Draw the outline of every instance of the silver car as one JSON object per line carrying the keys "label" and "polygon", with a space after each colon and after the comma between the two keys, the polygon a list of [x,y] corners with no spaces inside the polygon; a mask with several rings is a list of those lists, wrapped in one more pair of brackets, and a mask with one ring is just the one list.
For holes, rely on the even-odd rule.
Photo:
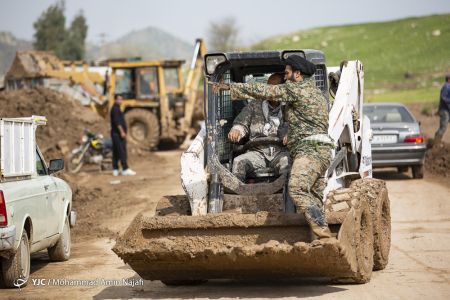
{"label": "silver car", "polygon": [[373,133],[372,146],[372,151],[373,167],[397,167],[399,172],[406,172],[411,166],[414,178],[423,178],[426,146],[423,135],[420,129],[420,124],[403,104],[397,103],[371,103],[364,105],[364,112],[370,119]]}

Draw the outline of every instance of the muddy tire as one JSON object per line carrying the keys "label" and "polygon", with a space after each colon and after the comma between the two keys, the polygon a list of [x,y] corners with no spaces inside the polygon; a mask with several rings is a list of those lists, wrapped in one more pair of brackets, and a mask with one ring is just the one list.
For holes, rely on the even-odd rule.
{"label": "muddy tire", "polygon": [[359,190],[361,194],[368,202],[372,217],[374,230],[374,270],[381,270],[385,268],[388,262],[391,242],[391,226],[390,203],[385,182],[377,179],[367,179],[361,180],[362,179],[354,181],[351,185],[351,188],[355,190]]}
{"label": "muddy tire", "polygon": [[354,283],[364,283],[369,282],[371,277],[374,264],[374,230],[372,217],[369,206],[366,201],[362,201],[360,205],[360,212],[357,217],[356,225],[354,231],[355,242],[356,250],[357,272],[356,276],[352,279]]}
{"label": "muddy tire", "polygon": [[374,270],[381,270],[385,268],[388,262],[389,255],[391,242],[391,226],[390,205],[390,201],[388,197],[388,193],[386,188],[383,188],[378,194],[375,215],[373,215],[374,225]]}
{"label": "muddy tire", "polygon": [[[191,215],[191,212],[188,198],[184,195],[179,195],[177,196],[165,196],[160,199],[157,205],[156,212],[156,216],[172,216]],[[167,286],[188,286],[199,285],[207,282],[209,280],[203,279],[177,279],[175,280],[161,280],[162,283]]]}
{"label": "muddy tire", "polygon": [[133,109],[125,113],[125,119],[127,123],[129,140],[141,148],[148,150],[148,149],[152,149],[158,146],[160,137],[160,130],[159,121],[156,115],[150,111],[145,109]]}
{"label": "muddy tire", "polygon": [[424,165],[414,165],[416,166],[412,166],[412,170],[413,178],[416,179],[422,179],[424,176]]}
{"label": "muddy tire", "polygon": [[70,258],[71,250],[71,242],[70,227],[69,220],[66,216],[63,231],[60,236],[57,242],[54,246],[47,248],[48,254],[50,258],[51,261],[57,262],[66,261]]}
{"label": "muddy tire", "polygon": [[3,286],[8,288],[23,287],[27,285],[29,279],[30,271],[30,248],[28,236],[27,232],[24,229],[23,231],[19,246],[16,253],[12,257],[8,259],[4,258],[1,259],[1,267],[3,283]]}

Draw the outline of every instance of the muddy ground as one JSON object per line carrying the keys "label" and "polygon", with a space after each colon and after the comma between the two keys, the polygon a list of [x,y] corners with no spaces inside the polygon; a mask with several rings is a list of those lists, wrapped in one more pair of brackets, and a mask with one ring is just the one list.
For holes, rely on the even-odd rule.
{"label": "muddy ground", "polygon": [[[363,285],[336,285],[324,280],[313,279],[261,281],[213,280],[203,285],[190,287],[167,287],[157,281],[145,281],[142,286],[138,276],[111,251],[116,237],[123,232],[137,213],[144,211],[148,213],[154,211],[158,199],[167,194],[182,194],[179,176],[179,161],[181,150],[131,155],[131,167],[139,173],[134,177],[113,177],[107,172],[100,173],[96,167],[85,167],[81,173],[76,175],[61,175],[71,184],[74,194],[74,206],[78,214],[78,223],[72,232],[73,241],[71,261],[61,263],[50,263],[46,252],[34,253],[32,261],[31,279],[42,279],[45,286],[30,282],[29,286],[20,290],[0,290],[0,298],[87,299],[154,298],[158,299],[175,298],[190,299],[195,297],[208,298],[292,298],[315,297],[343,299],[380,298],[419,299],[425,298],[446,299],[450,298],[450,219],[448,215],[450,208],[450,179],[444,176],[448,169],[427,168],[424,180],[413,180],[410,173],[400,174],[390,170],[375,171],[375,176],[386,179],[391,200],[393,235],[390,262],[385,270],[374,273],[371,283]],[[0,93],[0,115],[17,116],[35,113],[28,108],[37,106],[36,112],[49,116],[49,124],[38,133],[41,145],[49,159],[62,154],[57,142],[64,136],[69,146],[76,145],[85,124],[89,124],[98,131],[108,131],[108,126],[100,119],[75,103],[66,104],[68,109],[78,113],[63,115],[58,105],[52,105],[53,101],[66,101],[52,91],[30,91],[23,95]],[[428,117],[420,114],[421,106],[412,106],[412,111],[421,122],[426,136],[433,137],[439,119],[435,116]],[[96,280],[94,285],[63,286],[48,286],[52,279]],[[449,160],[448,152],[438,150],[429,154],[428,161],[442,157],[445,162]],[[16,108],[5,111],[5,107],[10,107],[12,99],[23,99],[14,104]],[[135,282],[137,286],[123,286],[125,278],[128,284]],[[443,140],[450,144],[450,131]]]}
{"label": "muddy ground", "polygon": [[411,174],[400,174],[390,170],[376,171],[376,176],[387,180],[391,202],[393,234],[390,262],[385,270],[374,273],[371,283],[363,285],[337,285],[322,279],[278,280],[268,281],[214,280],[200,286],[182,287],[167,287],[157,281],[145,281],[142,286],[117,286],[122,279],[140,284],[138,276],[111,251],[116,234],[123,231],[139,211],[154,211],[157,199],[166,194],[180,194],[179,163],[180,151],[156,152],[140,160],[134,160],[131,165],[139,174],[135,177],[113,177],[107,173],[98,174],[96,170],[88,170],[76,176],[79,187],[93,192],[86,192],[84,201],[76,204],[80,217],[79,223],[73,232],[74,238],[72,257],[70,261],[62,263],[50,263],[45,252],[33,254],[31,279],[66,279],[93,280],[100,279],[111,280],[92,286],[45,286],[31,285],[21,290],[1,290],[1,296],[7,298],[33,297],[46,298],[114,299],[129,298],[143,299],[204,298],[276,298],[317,297],[339,299],[378,299],[382,298],[415,299],[429,298],[446,300],[450,295],[450,219],[447,214],[450,210],[450,187],[429,178],[418,180],[411,179]]}

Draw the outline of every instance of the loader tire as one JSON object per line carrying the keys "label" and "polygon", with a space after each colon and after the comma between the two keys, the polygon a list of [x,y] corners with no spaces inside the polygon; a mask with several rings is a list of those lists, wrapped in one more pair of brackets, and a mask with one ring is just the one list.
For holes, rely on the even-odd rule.
{"label": "loader tire", "polygon": [[391,226],[390,203],[386,186],[384,181],[376,179],[361,179],[353,182],[350,187],[355,190],[359,190],[361,194],[367,201],[369,205],[372,217],[374,230],[374,270],[381,270],[385,268],[388,262],[391,242]]}
{"label": "loader tire", "polygon": [[390,201],[388,197],[388,193],[386,188],[383,188],[378,194],[377,200],[376,213],[373,217],[374,223],[374,270],[383,270],[386,266],[388,262],[389,255],[391,242],[391,226],[390,205]]}
{"label": "loader tire", "polygon": [[[160,199],[157,205],[156,212],[156,216],[172,216],[191,215],[190,207],[188,198],[184,195],[179,195],[177,196],[165,196]],[[177,279],[175,280],[161,280],[162,283],[167,286],[188,286],[199,285],[207,282],[209,280],[203,279]]]}
{"label": "loader tire", "polygon": [[356,244],[356,258],[358,266],[357,276],[354,279],[356,283],[364,283],[369,282],[371,277],[374,263],[374,232],[373,221],[369,206],[365,200],[361,202],[359,218],[356,224],[355,232]]}
{"label": "loader tire", "polygon": [[127,123],[129,140],[134,144],[145,150],[151,150],[157,147],[159,143],[160,135],[160,130],[159,121],[156,115],[149,110],[136,108],[129,111],[125,113],[125,119]]}

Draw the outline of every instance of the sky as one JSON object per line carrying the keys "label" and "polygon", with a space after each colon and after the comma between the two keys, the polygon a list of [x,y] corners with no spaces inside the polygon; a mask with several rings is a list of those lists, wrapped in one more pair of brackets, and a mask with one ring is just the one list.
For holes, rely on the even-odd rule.
{"label": "sky", "polygon": [[[66,26],[68,26],[75,15],[82,11],[88,22],[88,42],[97,43],[114,40],[133,30],[137,30],[152,26],[157,27],[182,39],[187,42],[192,42],[198,37],[207,37],[209,23],[229,17],[234,17],[240,29],[239,35],[241,44],[248,45],[268,37],[317,27],[383,21],[415,16],[450,13],[450,0],[339,0],[304,1],[300,0],[231,0],[225,1],[201,0],[160,0],[65,0]],[[34,31],[33,22],[51,5],[57,0],[0,0],[0,31],[9,31],[20,39],[32,40]]]}

